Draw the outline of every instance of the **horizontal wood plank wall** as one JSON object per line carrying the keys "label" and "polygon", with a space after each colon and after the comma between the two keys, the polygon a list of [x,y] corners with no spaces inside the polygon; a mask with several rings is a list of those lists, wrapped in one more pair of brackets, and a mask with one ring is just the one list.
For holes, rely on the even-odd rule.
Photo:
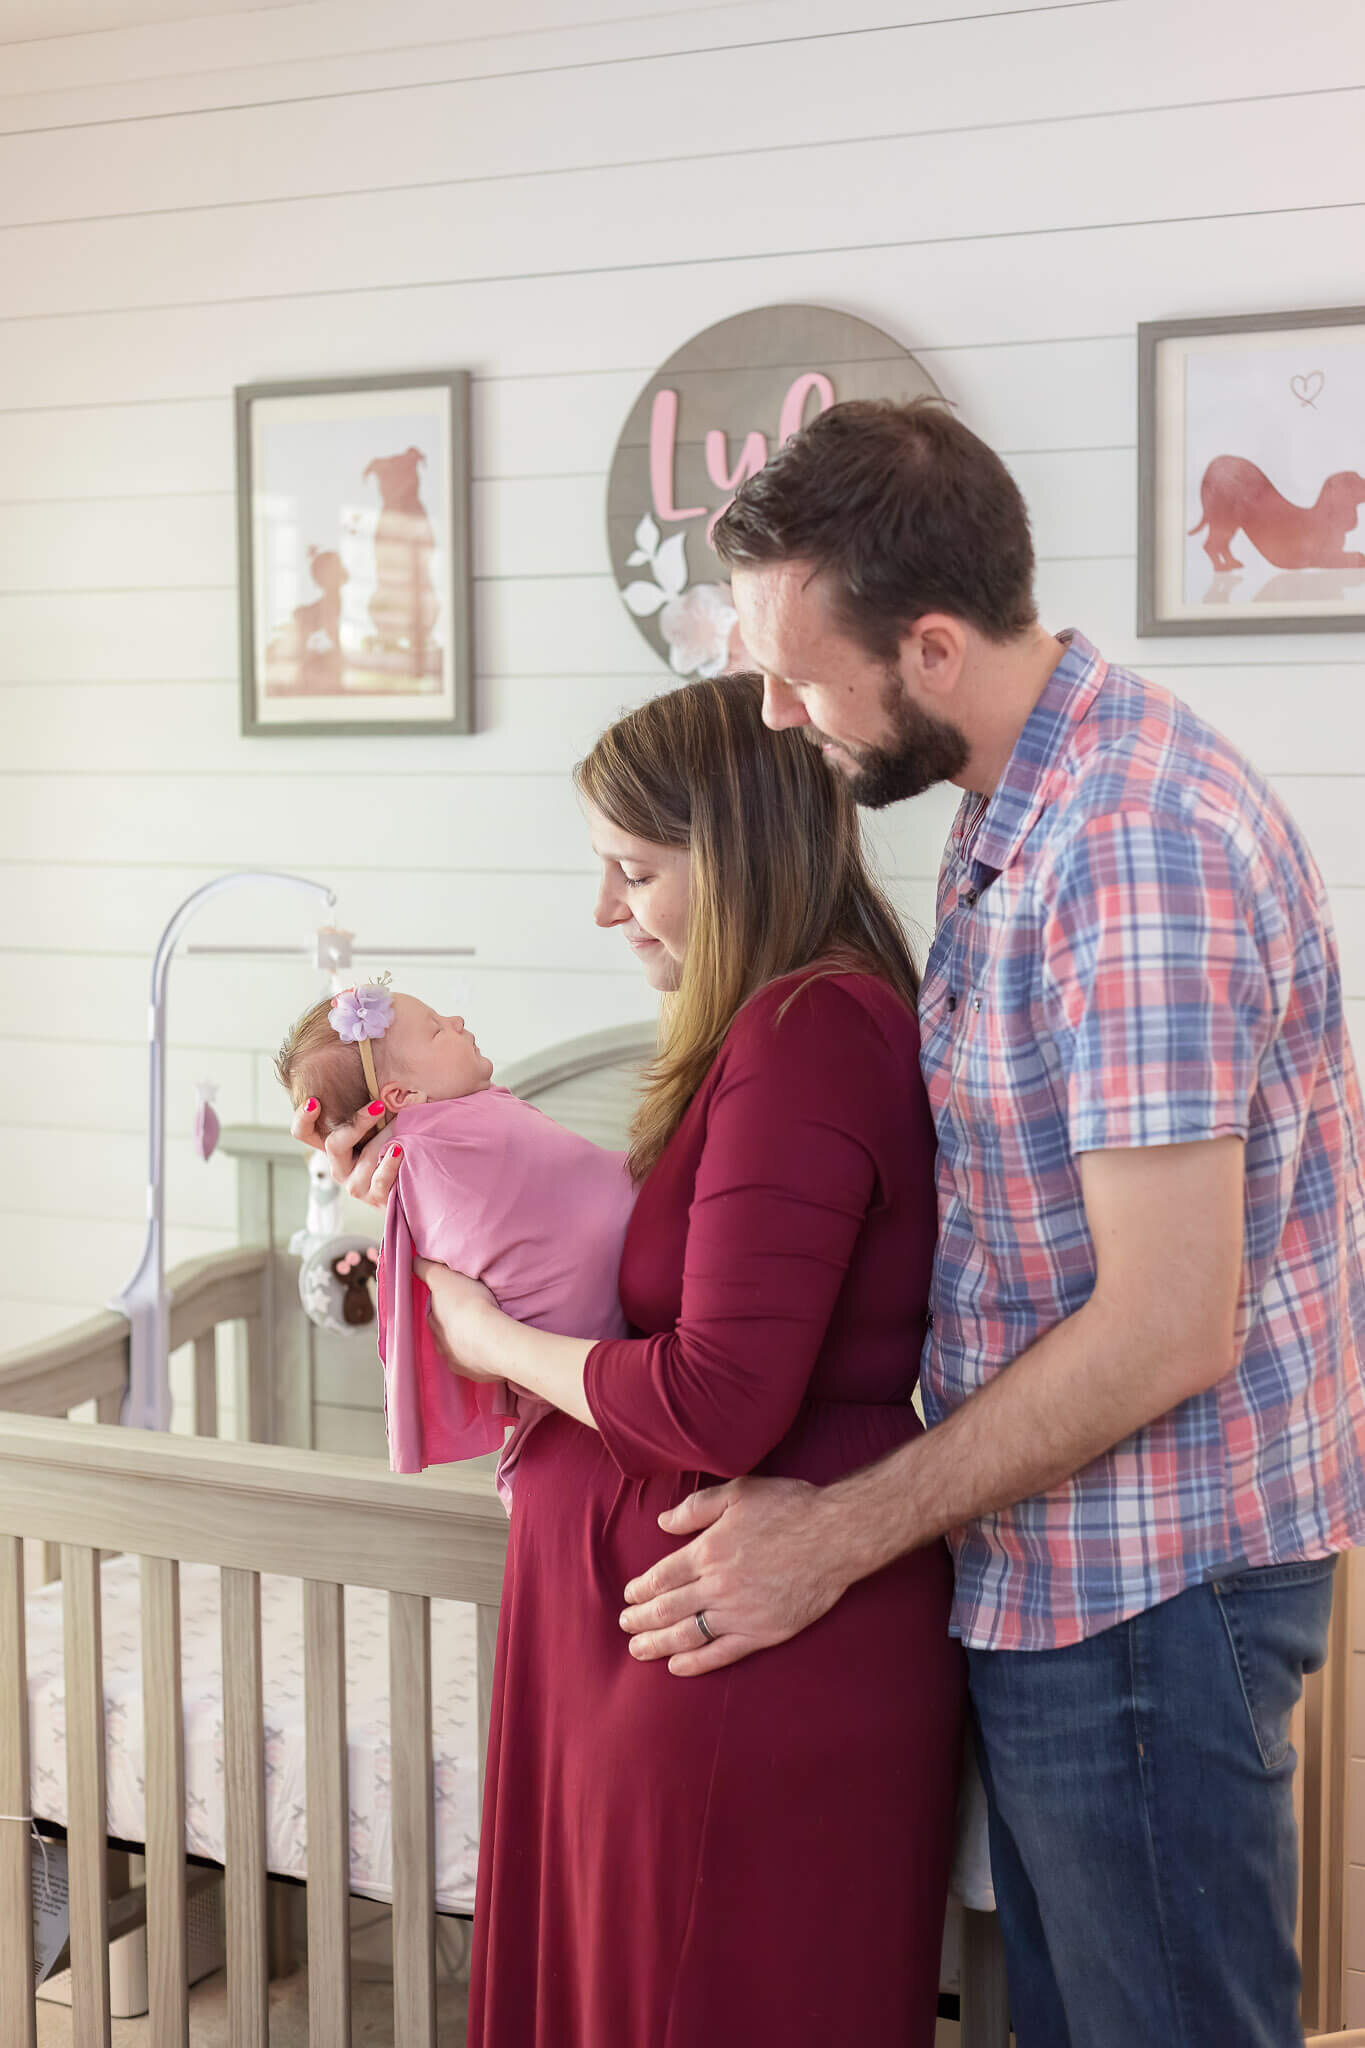
{"label": "horizontal wood plank wall", "polygon": [[[1141,319],[1359,299],[1361,70],[1356,0],[1303,0],[1287,38],[1279,0],[844,0],[744,0],[687,11],[655,0],[506,0],[485,33],[459,34],[445,0],[240,9],[141,25],[133,3],[100,9],[105,33],[40,36],[51,11],[15,0],[0,75],[0,710],[8,743],[0,778],[0,1059],[25,1085],[6,1094],[4,1348],[58,1329],[102,1303],[130,1270],[142,1237],[143,1026],[148,952],[172,904],[217,867],[302,867],[337,884],[344,918],[369,938],[474,944],[475,960],[421,972],[421,993],[467,1013],[499,1057],[647,1013],[650,999],[616,942],[590,925],[591,861],[566,771],[608,718],[667,682],[624,612],[607,571],[603,506],[612,443],[642,381],[689,334],[742,308],[789,299],[847,306],[902,338],[1015,469],[1034,512],[1043,613],[1167,681],[1248,748],[1304,822],[1332,886],[1354,1024],[1365,1022],[1365,842],[1357,829],[1365,706],[1360,645],[1345,635],[1140,642],[1134,637],[1135,325]],[[473,371],[478,730],[470,739],[244,740],[237,732],[231,389],[238,382],[435,366]],[[173,1262],[234,1240],[232,1167],[192,1154],[193,1082],[216,1077],[225,1120],[283,1116],[267,1055],[314,988],[301,967],[181,960],[171,989],[169,1256]],[[940,792],[871,826],[904,908],[923,927],[950,802]],[[277,942],[298,936],[289,903],[238,896],[206,915],[196,937]],[[381,1450],[372,1396],[319,1417],[329,1445]],[[240,1430],[235,1375],[224,1374],[222,1428]],[[196,1371],[188,1352],[175,1366],[187,1421]]]}

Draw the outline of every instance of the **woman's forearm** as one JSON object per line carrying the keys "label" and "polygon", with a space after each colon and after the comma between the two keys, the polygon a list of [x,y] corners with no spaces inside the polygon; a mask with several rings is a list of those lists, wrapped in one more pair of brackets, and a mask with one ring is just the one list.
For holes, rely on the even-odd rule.
{"label": "woman's forearm", "polygon": [[496,1376],[545,1401],[593,1429],[597,1426],[586,1401],[583,1371],[594,1341],[556,1335],[523,1325],[491,1304],[467,1320],[460,1339],[461,1358],[479,1373]]}

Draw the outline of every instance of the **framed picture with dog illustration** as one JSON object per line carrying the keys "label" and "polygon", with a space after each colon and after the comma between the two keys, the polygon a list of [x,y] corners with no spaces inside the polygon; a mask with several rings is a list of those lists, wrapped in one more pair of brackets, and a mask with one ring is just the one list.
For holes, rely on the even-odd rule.
{"label": "framed picture with dog illustration", "polygon": [[442,372],[252,385],[235,391],[243,733],[253,735],[464,733],[473,729],[468,372]]}
{"label": "framed picture with dog illustration", "polygon": [[1365,307],[1295,313],[1154,323],[1139,327],[1139,632],[1150,635],[1357,630],[1365,626]]}

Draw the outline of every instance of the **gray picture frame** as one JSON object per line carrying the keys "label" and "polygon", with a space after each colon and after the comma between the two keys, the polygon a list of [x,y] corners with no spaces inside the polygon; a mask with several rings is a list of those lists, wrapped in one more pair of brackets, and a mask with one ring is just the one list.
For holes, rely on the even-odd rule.
{"label": "gray picture frame", "polygon": [[[469,735],[475,728],[474,654],[469,371],[444,368],[423,372],[259,382],[234,388],[234,410],[241,732],[247,737]],[[440,588],[447,605],[450,689],[442,688],[443,709],[433,717],[347,717],[344,712],[312,718],[263,719],[257,659],[255,523],[253,511],[253,407],[260,401],[354,396],[401,391],[439,390],[447,394],[449,427],[449,499],[448,572]]]}
{"label": "gray picture frame", "polygon": [[1196,617],[1163,613],[1159,595],[1162,501],[1159,453],[1162,435],[1159,387],[1159,359],[1162,345],[1174,340],[1215,335],[1274,335],[1294,331],[1365,325],[1365,306],[1345,307],[1140,323],[1138,332],[1138,463],[1137,632],[1140,637],[1188,637],[1234,633],[1259,635],[1280,633],[1347,632],[1365,630],[1365,607],[1351,612],[1339,607],[1319,612],[1301,611],[1287,615],[1248,616],[1244,609]]}

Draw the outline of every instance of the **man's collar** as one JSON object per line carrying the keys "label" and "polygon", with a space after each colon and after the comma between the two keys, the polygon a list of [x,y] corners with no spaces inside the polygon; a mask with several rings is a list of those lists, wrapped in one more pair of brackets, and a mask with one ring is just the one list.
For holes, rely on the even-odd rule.
{"label": "man's collar", "polygon": [[1010,865],[1053,793],[1054,774],[1078,725],[1089,711],[1108,668],[1092,644],[1078,632],[1070,629],[1057,635],[1065,650],[1019,735],[998,786],[985,802],[984,815],[974,806],[964,808],[963,824],[970,836],[969,858],[998,873]]}

